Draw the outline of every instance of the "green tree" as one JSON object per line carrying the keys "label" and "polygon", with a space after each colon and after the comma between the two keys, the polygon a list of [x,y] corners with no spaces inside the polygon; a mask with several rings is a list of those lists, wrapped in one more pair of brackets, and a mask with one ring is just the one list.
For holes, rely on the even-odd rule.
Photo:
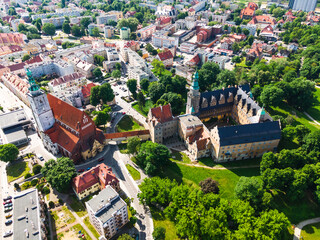
{"label": "green tree", "polygon": [[80,37],[82,36],[82,33],[80,27],[76,25],[73,25],[71,29],[71,33],[73,36]]}
{"label": "green tree", "polygon": [[234,71],[226,70],[227,69],[223,70],[217,75],[217,80],[219,83],[221,88],[222,87],[228,87],[230,84],[231,86],[235,85],[236,81],[236,77]]}
{"label": "green tree", "polygon": [[164,88],[163,84],[157,82],[153,82],[149,85],[148,90],[148,94],[153,103],[157,102],[157,100],[161,98],[161,97],[165,92],[165,86]]}
{"label": "green tree", "polygon": [[92,73],[93,73],[93,75],[97,78],[101,77],[103,75],[101,69],[98,67],[94,69]]}
{"label": "green tree", "polygon": [[297,125],[295,128],[295,135],[300,145],[301,143],[302,145],[304,137],[306,136],[311,132],[310,129],[303,125]]}
{"label": "green tree", "polygon": [[65,0],[61,0],[61,8],[65,8]]}
{"label": "green tree", "polygon": [[108,83],[104,83],[104,84],[100,86],[99,92],[99,96],[101,100],[102,100],[104,104],[105,103],[109,102],[113,100],[115,96],[114,97],[113,89],[112,89],[110,84]]}
{"label": "green tree", "polygon": [[119,80],[121,76],[121,74],[120,70],[113,70],[111,74],[111,76],[117,80]]}
{"label": "green tree", "polygon": [[145,79],[141,79],[140,84],[141,89],[145,91],[148,91],[148,89],[150,82],[148,79],[144,78]]}
{"label": "green tree", "polygon": [[135,32],[131,32],[130,35],[129,39],[132,40],[136,40],[137,38],[137,36]]}
{"label": "green tree", "polygon": [[127,145],[127,149],[130,155],[131,154],[135,154],[137,153],[141,143],[141,139],[138,137],[133,137],[129,139]]}
{"label": "green tree", "polygon": [[107,123],[108,119],[108,115],[107,113],[103,111],[99,111],[98,113],[97,111],[97,114],[94,120],[94,121],[97,126],[104,125]]}
{"label": "green tree", "polygon": [[166,229],[163,227],[155,227],[155,228],[152,234],[154,240],[165,240],[166,233]]}
{"label": "green tree", "polygon": [[260,97],[261,102],[266,106],[279,106],[283,99],[284,93],[282,89],[278,88],[275,86],[267,86],[265,87],[264,87]]}
{"label": "green tree", "polygon": [[94,27],[92,30],[92,35],[95,37],[99,37],[100,36],[100,32],[98,27]]}
{"label": "green tree", "polygon": [[100,66],[102,66],[104,61],[105,61],[105,58],[102,56],[95,54],[94,57],[94,63]]}
{"label": "green tree", "polygon": [[145,104],[145,98],[144,94],[140,91],[137,96],[137,100],[139,105],[140,111],[142,109]]}
{"label": "green tree", "polygon": [[70,187],[72,178],[76,176],[76,170],[72,160],[66,157],[61,157],[56,160],[50,159],[52,160],[47,161],[44,166],[41,170],[41,172],[44,176],[46,180],[50,183],[53,188],[57,188],[55,189],[60,192],[64,192],[68,190]]}
{"label": "green tree", "polygon": [[199,71],[199,86],[201,91],[210,90],[213,88],[218,86],[217,76],[220,72],[220,68],[219,65],[213,62],[205,62]]}
{"label": "green tree", "polygon": [[232,62],[235,63],[240,63],[241,62],[241,58],[239,56],[235,56],[232,58]]}
{"label": "green tree", "polygon": [[27,30],[27,26],[26,28],[25,24],[21,23],[18,25],[18,32],[28,31]]}
{"label": "green tree", "polygon": [[69,23],[65,21],[62,26],[62,31],[67,34],[70,34],[71,32],[71,28]]}
{"label": "green tree", "polygon": [[35,175],[41,172],[42,166],[38,164],[34,165],[32,170],[34,174]]}
{"label": "green tree", "polygon": [[239,44],[235,42],[232,46],[233,53],[235,53],[239,52],[240,48]]}
{"label": "green tree", "polygon": [[161,97],[161,99],[165,100],[166,102],[170,103],[172,111],[173,114],[176,115],[180,114],[183,110],[184,108],[184,101],[181,95],[176,93],[169,92],[164,94]]}
{"label": "green tree", "polygon": [[135,32],[137,29],[138,24],[139,26],[139,20],[136,18],[131,18],[133,17],[127,19],[123,19],[125,18],[119,20],[117,24],[117,28],[120,29],[123,27],[129,27],[131,31],[131,32]]}
{"label": "green tree", "polygon": [[0,145],[0,160],[4,162],[11,162],[17,159],[19,153],[19,149],[13,144],[9,143],[9,144]]}
{"label": "green tree", "polygon": [[100,86],[95,86],[91,88],[90,99],[90,104],[94,106],[98,105],[100,102],[100,93],[99,95],[100,90]]}
{"label": "green tree", "polygon": [[22,58],[23,63],[24,62],[30,59],[31,58],[29,54],[25,54]]}
{"label": "green tree", "polygon": [[250,32],[248,29],[244,28],[245,29],[242,29],[243,34],[246,34],[244,35],[249,36]]}
{"label": "green tree", "polygon": [[153,63],[151,63],[154,68],[153,70],[155,74],[158,74],[156,75],[161,76],[164,70],[165,70],[165,66],[164,66],[163,62],[155,58],[154,58],[152,62]]}
{"label": "green tree", "polygon": [[91,19],[88,17],[84,17],[86,18],[82,18],[80,22],[80,25],[84,27],[84,28],[88,28],[88,26],[91,22]]}
{"label": "green tree", "polygon": [[117,240],[134,240],[134,238],[133,238],[128,234],[123,234],[119,236]]}
{"label": "green tree", "polygon": [[310,133],[306,136],[304,140],[305,144],[303,146],[304,149],[308,151],[307,152],[315,151],[318,152],[320,151],[320,130],[318,130]]}
{"label": "green tree", "polygon": [[127,82],[127,86],[129,90],[132,94],[135,99],[136,99],[137,95],[136,90],[137,92],[137,80],[135,79],[129,79]]}
{"label": "green tree", "polygon": [[163,145],[149,141],[146,142],[142,144],[136,157],[138,165],[145,170],[147,174],[153,175],[160,172],[164,170],[165,166],[170,163],[169,156],[170,158],[170,153],[167,147]]}
{"label": "green tree", "polygon": [[55,34],[56,29],[55,25],[54,25],[51,23],[45,23],[42,27],[42,31],[46,34],[50,36],[51,36],[51,39],[52,39],[52,36],[56,35]]}
{"label": "green tree", "polygon": [[115,65],[115,69],[121,71],[122,67],[120,63],[117,62]]}
{"label": "green tree", "polygon": [[218,194],[219,192],[219,183],[211,178],[210,177],[200,182],[199,185],[201,188],[201,189],[205,194],[210,193]]}

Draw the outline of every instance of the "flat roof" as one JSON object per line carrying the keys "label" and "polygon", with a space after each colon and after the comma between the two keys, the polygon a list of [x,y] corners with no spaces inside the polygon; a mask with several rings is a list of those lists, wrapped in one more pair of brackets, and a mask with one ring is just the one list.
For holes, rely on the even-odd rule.
{"label": "flat roof", "polygon": [[[40,217],[40,213],[39,204],[38,193],[37,189],[32,189],[34,190],[28,191],[28,190],[19,195],[14,197],[13,202],[13,239],[20,239],[37,240],[41,240]],[[29,234],[28,239],[25,235]]]}
{"label": "flat roof", "polygon": [[18,127],[7,129],[3,131],[4,134],[6,138],[8,143],[12,143],[15,144],[20,142],[21,143],[16,145],[20,145],[28,141],[28,138],[25,132],[22,128],[23,127],[19,126]]}
{"label": "flat roof", "polygon": [[87,204],[88,204],[95,213],[95,216],[100,219],[100,220],[103,224],[109,220],[115,212],[116,212],[125,206],[126,206],[126,203],[122,200],[117,192],[110,186],[106,186],[106,188],[101,191],[101,192],[86,203]]}
{"label": "flat roof", "polygon": [[20,125],[22,126],[30,123],[30,121],[27,116],[24,110],[25,109],[18,109],[18,110],[5,113],[0,115],[0,127],[1,129],[5,129],[13,126]]}
{"label": "flat roof", "polygon": [[186,127],[191,126],[201,125],[203,124],[200,119],[196,116],[194,116],[190,114],[186,115],[184,115],[180,117],[179,118],[179,119]]}

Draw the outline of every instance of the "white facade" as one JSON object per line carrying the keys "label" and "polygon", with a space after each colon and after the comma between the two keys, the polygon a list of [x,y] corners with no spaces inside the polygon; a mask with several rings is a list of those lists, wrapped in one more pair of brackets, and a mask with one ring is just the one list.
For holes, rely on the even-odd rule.
{"label": "white facade", "polygon": [[61,27],[63,24],[65,20],[65,17],[59,17],[55,18],[50,18],[42,19],[41,22],[42,20],[42,25],[44,25],[46,23],[51,23],[56,27]]}
{"label": "white facade", "polygon": [[298,11],[303,11],[307,12],[314,11],[316,7],[317,1],[318,0],[294,0],[293,6],[292,9]]}
{"label": "white facade", "polygon": [[101,15],[103,16],[99,16],[95,19],[97,19],[97,24],[107,24],[110,22],[108,21],[113,21],[117,22],[118,20],[117,15]]}
{"label": "white facade", "polygon": [[27,66],[32,73],[32,76],[35,78],[41,77],[41,76],[55,73],[60,76],[62,76],[70,74],[74,72],[74,69],[72,65],[60,59],[60,60],[45,61],[40,63],[35,63]]}
{"label": "white facade", "polygon": [[172,47],[178,47],[179,41],[179,39],[178,38],[170,37],[164,35],[160,32],[155,32],[152,36],[152,44],[156,47],[160,48],[165,47],[169,48]]}
{"label": "white facade", "polygon": [[195,44],[188,43],[184,42],[186,43],[182,43],[180,46],[180,51],[183,52],[187,53],[191,53],[195,50],[196,46]]}
{"label": "white facade", "polygon": [[156,33],[156,25],[152,24],[152,25],[147,26],[137,31],[137,36],[138,38],[143,40],[146,39],[150,38],[155,31]]}
{"label": "white facade", "polygon": [[114,30],[115,28],[111,26],[105,26],[104,29],[104,34],[105,38],[112,38],[114,35]]}

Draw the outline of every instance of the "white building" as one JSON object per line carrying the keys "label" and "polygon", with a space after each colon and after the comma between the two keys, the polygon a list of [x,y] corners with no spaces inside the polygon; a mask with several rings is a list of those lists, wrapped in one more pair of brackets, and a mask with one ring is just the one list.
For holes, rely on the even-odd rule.
{"label": "white building", "polygon": [[51,80],[48,84],[49,90],[52,92],[58,92],[67,90],[74,87],[75,86],[81,86],[85,85],[87,81],[85,76],[83,74],[75,72],[76,73],[74,73],[67,75]]}
{"label": "white building", "polygon": [[99,16],[95,19],[97,19],[97,24],[107,24],[111,21],[113,21],[117,22],[118,20],[117,15],[101,15],[103,16]]}
{"label": "white building", "polygon": [[106,58],[107,60],[103,62],[103,68],[110,72],[114,69],[115,69],[115,64],[117,63],[121,63],[121,61],[118,53],[116,49],[117,48],[108,48],[106,52]]}
{"label": "white building", "polygon": [[194,44],[189,43],[185,42],[181,44],[180,45],[180,51],[183,52],[191,54],[195,50],[197,46]]}
{"label": "white building", "polygon": [[121,198],[117,192],[109,185],[90,200],[85,203],[88,213],[91,224],[94,226],[98,233],[107,239],[109,239],[115,235],[128,221],[128,217],[127,204]]}
{"label": "white building", "polygon": [[61,27],[63,24],[65,20],[65,17],[57,17],[55,18],[47,18],[40,20],[42,21],[42,25],[44,25],[46,23],[53,23],[51,24],[55,25],[55,27]]}
{"label": "white building", "polygon": [[28,69],[32,72],[32,76],[35,78],[42,77],[40,76],[51,74],[56,74],[59,76],[64,76],[70,74],[74,72],[74,69],[72,65],[65,61],[61,59],[53,59],[55,60],[48,61],[44,61],[40,63],[36,63],[28,65]]}
{"label": "white building", "polygon": [[162,31],[157,31],[159,32],[155,32],[152,36],[152,44],[156,47],[160,48],[165,47],[169,48],[172,47],[178,47],[179,41],[179,39],[178,38],[170,37],[166,36]]}
{"label": "white building", "polygon": [[114,32],[115,28],[112,26],[105,26],[104,29],[104,34],[105,38],[112,38],[114,36]]}
{"label": "white building", "polygon": [[145,27],[137,31],[137,38],[143,40],[147,39],[152,37],[152,34],[156,32],[156,25],[152,24],[150,25]]}
{"label": "white building", "polygon": [[291,9],[298,11],[303,11],[307,12],[314,11],[316,7],[317,3],[317,0],[290,0],[289,4],[289,8],[293,8]]}

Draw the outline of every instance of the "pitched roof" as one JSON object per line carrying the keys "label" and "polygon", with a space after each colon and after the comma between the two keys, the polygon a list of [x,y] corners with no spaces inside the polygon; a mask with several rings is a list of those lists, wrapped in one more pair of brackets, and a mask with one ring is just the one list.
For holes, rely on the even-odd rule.
{"label": "pitched roof", "polygon": [[158,55],[161,61],[167,60],[168,59],[172,59],[173,57],[172,52],[169,50],[166,51],[158,53]]}
{"label": "pitched roof", "polygon": [[85,77],[83,74],[77,72],[67,75],[54,79],[50,81],[50,84],[55,87],[56,86],[69,82]]}
{"label": "pitched roof", "polygon": [[149,134],[149,130],[136,130],[138,131],[121,132],[114,133],[110,133],[104,134],[104,135],[106,139],[113,139],[127,137],[139,136]]}
{"label": "pitched roof", "polygon": [[171,107],[169,103],[168,105],[162,106],[161,106],[154,108],[150,109],[152,117],[152,118],[156,118],[158,122],[163,123],[169,121],[171,121],[173,118],[171,110]]}
{"label": "pitched roof", "polygon": [[118,184],[119,182],[115,175],[112,171],[112,168],[107,166],[103,163],[100,164],[81,174],[73,178],[73,187],[76,192],[79,193],[92,186],[97,183],[103,184],[104,186]]}
{"label": "pitched roof", "polygon": [[265,27],[261,32],[262,33],[273,33],[273,28],[269,25]]}
{"label": "pitched roof", "polygon": [[90,97],[91,93],[91,88],[97,85],[93,83],[90,83],[84,86],[82,86],[81,91],[83,95],[84,98],[86,98]]}
{"label": "pitched roof", "polygon": [[253,142],[263,142],[271,140],[276,140],[281,138],[281,134],[280,123],[277,121],[269,121],[267,122],[250,124],[222,127],[218,128],[218,132],[220,137],[220,145],[223,146],[231,145],[248,143]]}

